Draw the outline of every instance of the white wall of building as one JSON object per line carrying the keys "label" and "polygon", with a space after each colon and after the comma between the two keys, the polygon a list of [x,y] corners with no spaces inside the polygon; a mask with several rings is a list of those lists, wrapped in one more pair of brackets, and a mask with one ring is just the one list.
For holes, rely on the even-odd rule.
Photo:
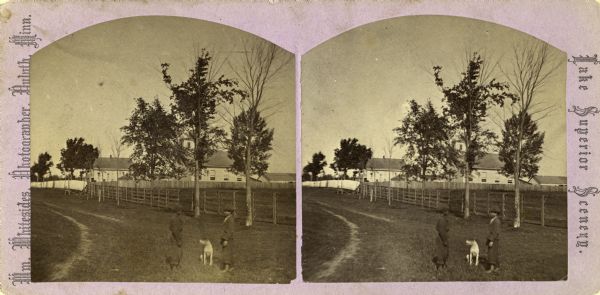
{"label": "white wall of building", "polygon": [[390,179],[402,174],[400,171],[396,171],[378,170],[367,170],[366,173],[366,177],[369,182],[385,182],[389,180]]}
{"label": "white wall of building", "polygon": [[92,172],[92,177],[95,181],[99,182],[104,181],[116,181],[119,177],[123,177],[124,175],[129,174],[129,171],[125,170],[103,170],[93,169]]}
{"label": "white wall of building", "polygon": [[477,183],[486,183],[493,184],[497,183],[502,184],[513,184],[513,178],[502,175],[498,170],[473,170],[472,173],[472,181],[470,182]]}
{"label": "white wall of building", "polygon": [[[245,177],[242,175],[237,175],[229,171],[225,168],[207,168],[202,171],[200,181],[204,181],[211,182],[209,181],[220,182],[245,182]],[[194,180],[194,176],[192,172],[190,175],[183,178],[182,180],[190,180],[188,181]]]}

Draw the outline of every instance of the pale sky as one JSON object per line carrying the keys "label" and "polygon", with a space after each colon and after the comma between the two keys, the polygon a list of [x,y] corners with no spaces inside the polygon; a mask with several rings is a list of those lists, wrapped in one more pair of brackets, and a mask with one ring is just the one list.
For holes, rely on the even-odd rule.
{"label": "pale sky", "polygon": [[[320,151],[324,153],[328,164],[333,162],[333,152],[342,138],[356,137],[360,142],[372,148],[376,157],[383,157],[387,141],[395,137],[392,129],[399,126],[409,100],[414,99],[422,105],[429,98],[440,111],[442,94],[434,83],[432,68],[436,64],[443,67],[442,76],[448,86],[454,85],[464,67],[460,65],[467,49],[484,51],[486,55],[498,60],[505,69],[509,67],[513,44],[534,38],[527,34],[496,24],[465,18],[441,16],[412,16],[391,19],[365,25],[342,34],[314,48],[302,57],[302,166],[309,162],[313,153]],[[551,51],[562,63],[539,97],[546,106],[553,106],[553,112],[539,123],[540,129],[546,133],[543,158],[540,164],[539,175],[566,175],[566,54],[553,47]],[[500,136],[499,128],[492,121],[500,122],[501,111],[496,110],[489,113],[488,126]],[[401,158],[403,154],[399,147],[395,147],[392,154],[393,158]],[[498,71],[499,80],[506,81]]]}
{"label": "pale sky", "polygon": [[[121,137],[119,128],[127,124],[127,119],[135,107],[134,98],[141,97],[151,101],[157,96],[165,106],[169,103],[170,92],[162,80],[159,64],[166,62],[171,64],[170,72],[177,83],[189,76],[187,71],[193,66],[196,51],[204,47],[219,57],[221,61],[227,58],[234,67],[241,60],[242,40],[254,40],[255,36],[233,28],[209,22],[185,18],[154,16],[121,19],[92,26],[60,39],[35,54],[31,62],[32,162],[37,160],[37,155],[49,151],[56,166],[60,160],[60,149],[64,147],[67,138],[82,137],[89,143],[100,147],[102,156],[109,156],[111,152],[111,135]],[[272,155],[268,172],[295,172],[295,84],[293,55],[286,52],[292,59],[264,94],[269,106],[276,106],[269,111],[268,125],[275,129]],[[233,78],[229,65],[224,65],[221,73]],[[129,156],[131,150],[127,150],[120,156]],[[224,126],[229,129],[225,122],[219,122]]]}

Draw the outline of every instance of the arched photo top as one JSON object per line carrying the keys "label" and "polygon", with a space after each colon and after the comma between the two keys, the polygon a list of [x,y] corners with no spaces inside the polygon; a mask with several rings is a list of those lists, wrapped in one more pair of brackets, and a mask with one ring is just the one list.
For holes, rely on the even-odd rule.
{"label": "arched photo top", "polygon": [[[354,138],[373,149],[374,157],[383,158],[396,135],[393,130],[399,126],[409,109],[409,101],[414,100],[420,105],[424,105],[429,101],[440,114],[446,106],[444,93],[436,81],[434,67],[440,67],[439,75],[447,88],[459,83],[471,57],[477,53],[484,61],[486,79],[508,84],[508,92],[516,92],[515,77],[516,54],[523,61],[523,49],[527,55],[536,49],[544,47],[549,56],[542,74],[551,73],[535,91],[535,101],[529,110],[538,121],[539,129],[547,135],[538,172],[543,175],[566,175],[566,53],[528,34],[494,23],[470,18],[449,16],[419,15],[387,19],[367,24],[343,33],[321,44],[302,56],[302,116],[303,163],[309,162],[313,153],[322,151],[328,161],[334,158],[333,150],[338,147],[341,139]],[[504,122],[509,118],[515,106],[507,99],[503,106],[489,104],[486,116],[482,118],[482,126],[492,131],[501,139]],[[402,157],[405,151],[397,144],[395,157]],[[490,144],[488,152],[498,153],[498,146]]]}
{"label": "arched photo top", "polygon": [[[268,172],[286,173],[295,171],[295,125],[289,123],[289,114],[295,113],[295,68],[293,54],[272,43],[247,32],[217,23],[190,18],[169,16],[140,16],[113,20],[87,27],[60,39],[41,49],[32,56],[31,68],[32,137],[36,139],[32,147],[32,155],[48,152],[58,164],[61,149],[67,138],[82,137],[89,143],[100,148],[100,157],[116,156],[110,147],[123,135],[121,129],[127,123],[137,105],[136,98],[143,98],[147,103],[158,99],[165,110],[170,111],[174,103],[172,86],[179,85],[188,80],[196,66],[199,57],[205,54],[210,58],[204,79],[215,80],[222,78],[232,84],[223,86],[237,90],[230,101],[219,103],[215,112],[209,116],[212,124],[230,134],[234,116],[239,115],[242,107],[246,107],[254,90],[248,89],[250,79],[256,79],[257,75],[250,77],[249,73],[257,68],[248,69],[248,61],[256,63],[257,51],[271,49],[275,54],[269,80],[261,91],[261,101],[259,109],[266,118],[267,126],[274,129],[271,154],[269,159]],[[121,152],[121,157],[133,155],[133,145]],[[220,149],[226,153],[226,148],[220,145]],[[169,77],[169,81],[165,81],[165,72]],[[55,166],[53,173],[59,173]]]}

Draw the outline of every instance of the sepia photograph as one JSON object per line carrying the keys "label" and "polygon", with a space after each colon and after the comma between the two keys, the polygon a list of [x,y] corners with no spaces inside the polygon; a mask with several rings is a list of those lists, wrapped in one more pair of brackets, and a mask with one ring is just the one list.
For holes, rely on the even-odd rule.
{"label": "sepia photograph", "polygon": [[302,56],[302,259],[303,280],[310,282],[504,281],[566,281],[568,272],[566,106],[567,54],[530,34],[491,22],[452,16],[407,16],[378,21],[352,29],[322,43]]}
{"label": "sepia photograph", "polygon": [[203,282],[226,283],[290,283],[296,276],[295,78],[294,55],[260,37],[220,24],[183,17],[141,16],[108,21],[76,31],[37,51],[31,58],[31,201],[32,205],[31,274],[32,282]]}

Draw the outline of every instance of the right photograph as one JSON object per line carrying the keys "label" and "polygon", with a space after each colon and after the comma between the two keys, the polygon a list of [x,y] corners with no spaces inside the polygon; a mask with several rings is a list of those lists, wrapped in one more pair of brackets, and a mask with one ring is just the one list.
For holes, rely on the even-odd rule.
{"label": "right photograph", "polygon": [[303,55],[301,61],[302,73],[302,275],[305,282],[504,281],[566,281],[568,272],[566,113],[566,53],[527,33],[494,23],[453,16],[406,16],[363,25],[328,40]]}

